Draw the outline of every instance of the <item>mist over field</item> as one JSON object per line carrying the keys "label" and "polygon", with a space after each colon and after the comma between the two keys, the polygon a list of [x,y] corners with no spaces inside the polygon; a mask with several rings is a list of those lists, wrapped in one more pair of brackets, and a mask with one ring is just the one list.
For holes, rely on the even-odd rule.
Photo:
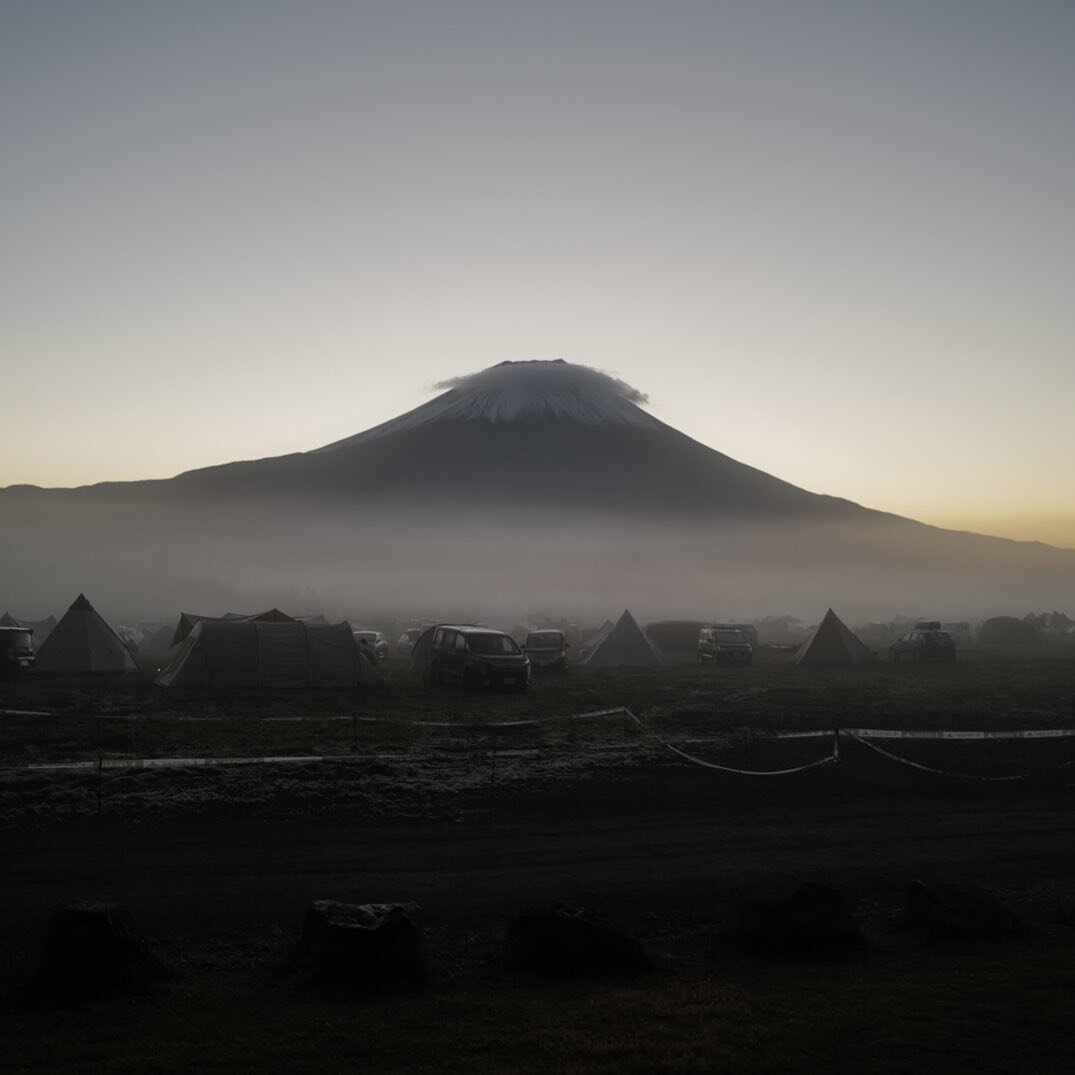
{"label": "mist over field", "polygon": [[940,529],[805,490],[704,446],[641,409],[642,392],[599,371],[561,361],[505,363],[444,383],[444,394],[386,423],[312,451],[187,471],[170,480],[102,484],[66,490],[14,487],[0,491],[0,601],[27,618],[60,611],[80,592],[114,615],[166,617],[184,610],[210,614],[277,606],[296,614],[517,621],[535,612],[597,622],[630,606],[641,617],[697,619],[791,614],[814,623],[830,605],[851,619],[883,619],[900,613],[957,619],[1075,605],[1075,552]]}
{"label": "mist over field", "polygon": [[[435,504],[425,509],[330,509],[276,502],[175,506],[137,498],[96,505],[68,496],[7,492],[0,499],[0,590],[4,604],[27,617],[60,612],[83,590],[98,607],[125,616],[171,616],[184,609],[209,614],[276,606],[297,614],[472,618],[501,622],[538,612],[596,621],[630,607],[642,617],[691,618],[792,614],[814,623],[830,604],[852,619],[884,618],[899,613],[965,618],[1036,608],[1071,607],[1074,554],[1043,547],[938,531],[915,524],[781,523],[690,521],[533,508],[499,509],[486,505]],[[12,509],[15,500],[35,502],[33,511]]]}

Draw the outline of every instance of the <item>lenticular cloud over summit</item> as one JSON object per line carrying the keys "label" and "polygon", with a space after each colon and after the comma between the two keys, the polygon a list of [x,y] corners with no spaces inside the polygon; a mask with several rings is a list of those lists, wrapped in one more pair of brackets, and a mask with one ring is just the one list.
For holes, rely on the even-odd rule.
{"label": "lenticular cloud over summit", "polygon": [[637,419],[638,405],[648,403],[648,396],[625,382],[595,369],[558,360],[506,361],[481,371],[448,379],[435,385],[435,389],[456,391],[461,405],[480,410],[489,420],[510,420],[525,414],[552,412],[558,416],[585,421],[621,421]]}
{"label": "lenticular cloud over summit", "polygon": [[333,450],[442,421],[478,421],[502,423],[531,418],[565,420],[591,427],[612,425],[651,428],[663,425],[639,406],[648,402],[647,395],[625,382],[593,368],[560,360],[507,361],[480,371],[451,378],[433,386],[444,393],[428,403],[372,429],[325,447]]}

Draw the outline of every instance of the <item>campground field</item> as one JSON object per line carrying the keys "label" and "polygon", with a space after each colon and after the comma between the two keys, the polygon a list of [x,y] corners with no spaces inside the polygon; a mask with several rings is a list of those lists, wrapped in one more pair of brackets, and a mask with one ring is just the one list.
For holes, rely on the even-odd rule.
{"label": "campground field", "polygon": [[[1075,737],[885,738],[864,732],[1036,732],[1075,729],[1075,660],[970,651],[956,665],[879,665],[825,672],[795,668],[786,653],[764,651],[749,669],[688,665],[646,672],[572,669],[565,677],[537,679],[529,693],[482,695],[412,683],[389,661],[384,686],[361,691],[193,693],[156,689],[149,675],[102,682],[33,678],[0,686],[0,848],[6,868],[0,910],[0,971],[7,1000],[1,1012],[8,1070],[355,1069],[414,1071],[1071,1070],[1070,1013],[1075,996]],[[420,993],[373,996],[326,992],[278,973],[312,898],[358,902],[417,901],[427,930],[430,982]],[[19,984],[33,968],[51,906],[70,899],[117,900],[127,905],[175,975],[147,992],[45,1009],[20,1002]],[[642,939],[657,966],[638,978],[557,983],[507,970],[503,960],[503,926],[514,911],[550,899],[587,903]],[[720,935],[743,901],[782,895],[803,880],[837,885],[847,897],[868,941],[849,962],[820,965],[760,961],[726,949]],[[907,926],[901,911],[907,883],[913,879],[985,886],[1020,915],[1021,930],[1003,941],[931,941]]]}

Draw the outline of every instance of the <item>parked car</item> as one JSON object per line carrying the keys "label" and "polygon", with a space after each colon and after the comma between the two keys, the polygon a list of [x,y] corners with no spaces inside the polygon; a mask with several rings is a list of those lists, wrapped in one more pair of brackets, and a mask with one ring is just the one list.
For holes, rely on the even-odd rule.
{"label": "parked car", "polygon": [[567,650],[570,646],[561,630],[549,630],[529,631],[524,648],[534,671],[567,672]]}
{"label": "parked car", "polygon": [[375,662],[389,657],[389,645],[382,632],[370,630],[355,630],[353,632],[356,644],[360,647],[360,651],[367,652]]}
{"label": "parked car", "polygon": [[739,629],[721,625],[706,625],[699,630],[697,647],[699,663],[710,659],[714,664],[725,663],[751,664],[753,649],[750,643]]}
{"label": "parked car", "polygon": [[956,658],[956,648],[954,639],[948,632],[932,628],[926,629],[917,628],[905,634],[889,647],[890,659],[894,662],[906,660],[921,662],[931,660],[953,662]]}
{"label": "parked car", "polygon": [[0,678],[13,678],[23,670],[34,667],[35,659],[31,629],[16,627],[0,627]]}
{"label": "parked car", "polygon": [[396,649],[398,654],[403,657],[410,657],[416,643],[423,633],[424,629],[420,627],[407,628],[400,637],[396,644]]}
{"label": "parked car", "polygon": [[455,625],[440,625],[433,631],[427,677],[431,683],[461,682],[469,687],[508,687],[524,691],[530,682],[531,664],[529,658],[510,635],[494,629]]}

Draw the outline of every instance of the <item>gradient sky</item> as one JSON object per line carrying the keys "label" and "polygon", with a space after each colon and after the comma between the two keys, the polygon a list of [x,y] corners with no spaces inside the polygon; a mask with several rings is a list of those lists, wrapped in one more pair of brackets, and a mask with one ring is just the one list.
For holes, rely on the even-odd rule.
{"label": "gradient sky", "polygon": [[66,485],[173,474],[193,467],[312,448],[362,430],[426,400],[432,383],[510,358],[564,358],[612,372],[649,394],[653,413],[714,448],[799,485],[934,523],[1075,546],[1075,5],[1067,2],[666,2],[480,2],[0,2],[0,484]]}

